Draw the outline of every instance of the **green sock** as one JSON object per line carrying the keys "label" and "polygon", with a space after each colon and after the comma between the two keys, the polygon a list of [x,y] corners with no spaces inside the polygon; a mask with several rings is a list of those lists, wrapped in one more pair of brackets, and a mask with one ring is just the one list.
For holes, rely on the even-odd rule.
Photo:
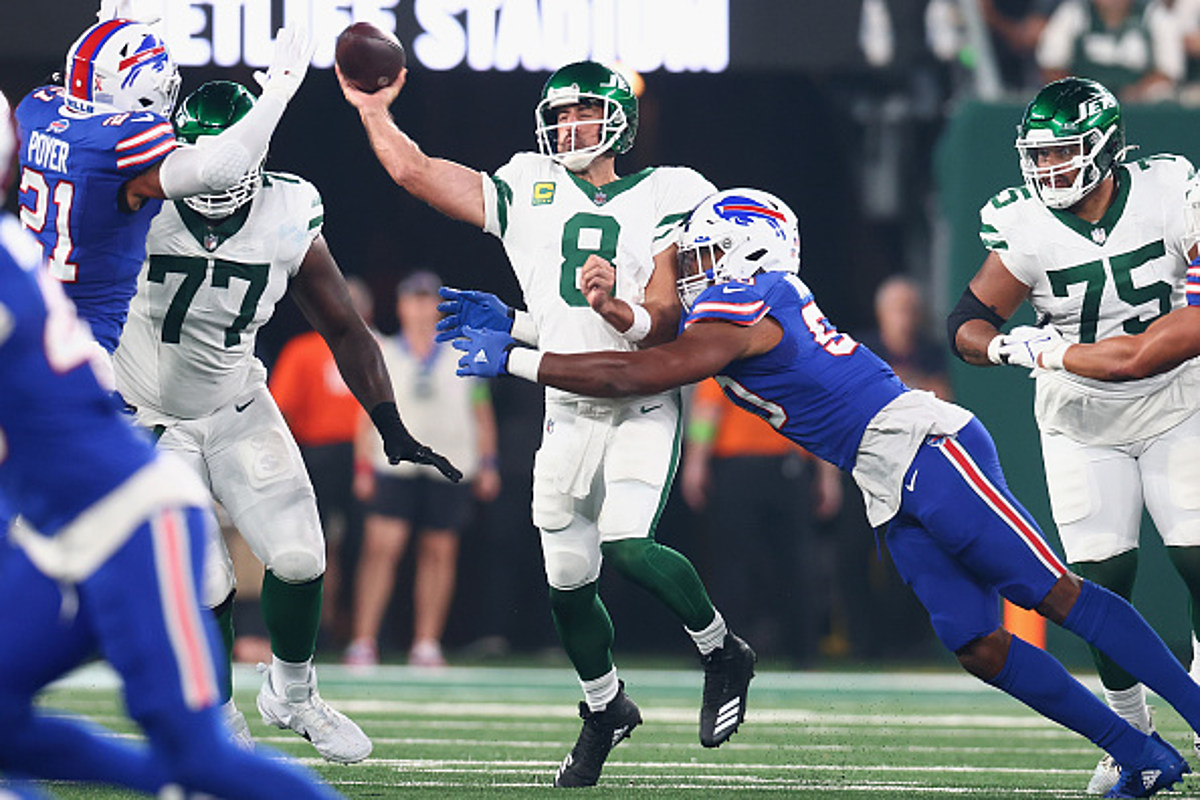
{"label": "green sock", "polygon": [[232,654],[234,639],[233,606],[235,591],[231,591],[225,600],[211,610],[216,622],[222,641],[224,652],[225,667],[221,689],[221,703],[227,702],[232,696]]}
{"label": "green sock", "polygon": [[[1133,549],[1112,558],[1096,562],[1080,562],[1071,565],[1072,570],[1083,577],[1117,594],[1127,600],[1131,600],[1138,562],[1138,549]],[[1138,681],[1099,650],[1090,648],[1093,659],[1103,686],[1110,690],[1123,690],[1134,686]]]}
{"label": "green sock", "polygon": [[577,673],[582,680],[594,680],[610,672],[613,667],[611,650],[614,637],[612,622],[599,596],[597,583],[593,582],[573,590],[550,589],[550,601],[553,620],[560,639]]}
{"label": "green sock", "polygon": [[698,631],[705,629],[715,618],[715,610],[699,577],[690,561],[683,555],[649,538],[641,538],[602,543],[602,552],[605,563],[615,569],[623,576],[650,592],[669,608],[689,630]]}
{"label": "green sock", "polygon": [[311,658],[315,651],[321,613],[323,580],[323,575],[304,583],[288,583],[278,578],[269,570],[264,573],[260,602],[263,618],[269,634],[273,654],[285,662],[302,663]]}
{"label": "green sock", "polygon": [[1200,638],[1200,547],[1168,547],[1167,552],[1176,570],[1183,580],[1189,592],[1189,608],[1192,631]]}

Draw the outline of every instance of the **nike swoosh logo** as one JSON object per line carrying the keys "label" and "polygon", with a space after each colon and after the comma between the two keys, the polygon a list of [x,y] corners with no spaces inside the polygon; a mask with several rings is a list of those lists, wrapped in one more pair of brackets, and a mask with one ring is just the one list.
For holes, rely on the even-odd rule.
{"label": "nike swoosh logo", "polygon": [[905,488],[910,492],[914,491],[918,472],[918,470],[914,470],[910,479],[908,483],[905,484]]}
{"label": "nike swoosh logo", "polygon": [[645,414],[649,413],[657,409],[663,407],[661,403],[657,404],[649,405],[642,405],[640,408],[640,413]]}
{"label": "nike swoosh logo", "polygon": [[726,293],[741,292],[745,290],[745,287],[739,286],[727,286],[722,290]]}
{"label": "nike swoosh logo", "polygon": [[235,411],[239,413],[243,412],[246,408],[254,402],[255,398],[251,398],[251,399],[240,405],[235,404]]}

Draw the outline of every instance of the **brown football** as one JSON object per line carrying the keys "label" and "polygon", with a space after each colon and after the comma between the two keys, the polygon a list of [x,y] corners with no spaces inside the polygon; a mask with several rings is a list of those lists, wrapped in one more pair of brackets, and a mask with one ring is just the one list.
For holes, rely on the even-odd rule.
{"label": "brown football", "polygon": [[335,58],[340,71],[355,88],[368,93],[373,93],[393,82],[407,62],[404,47],[393,33],[383,30],[368,22],[360,21],[352,24],[342,31],[337,38],[335,46]]}

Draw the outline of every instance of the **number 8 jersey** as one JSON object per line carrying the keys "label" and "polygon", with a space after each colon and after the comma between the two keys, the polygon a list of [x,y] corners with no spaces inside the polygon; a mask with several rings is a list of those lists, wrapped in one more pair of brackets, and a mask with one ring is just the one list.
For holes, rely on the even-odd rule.
{"label": "number 8 jersey", "polygon": [[[980,210],[982,244],[997,254],[1011,274],[1030,288],[1029,300],[1039,319],[1056,327],[1068,341],[1087,343],[1118,335],[1141,333],[1156,319],[1185,304],[1185,283],[1188,260],[1184,243],[1186,187],[1195,170],[1187,159],[1164,153],[1114,168],[1115,196],[1106,214],[1093,225],[1067,211],[1050,209],[1023,187],[1006,189],[989,200]],[[1111,383],[1089,380],[1065,371],[1038,374],[1035,414],[1043,433],[1060,432],[1087,444],[1119,444],[1150,436],[1172,427],[1195,410],[1193,399],[1200,390],[1200,362],[1189,361],[1167,373],[1138,381]]]}
{"label": "number 8 jersey", "polygon": [[265,382],[266,370],[254,355],[256,331],[268,321],[323,225],[323,204],[314,185],[293,175],[264,172],[262,188],[252,200],[227,217],[210,221],[181,202],[166,203],[151,227],[147,241],[148,257],[138,279],[138,288],[114,359],[121,396],[138,408],[140,423],[153,425],[152,412],[183,419],[198,419],[225,405],[254,382]]}
{"label": "number 8 jersey", "polygon": [[654,267],[653,257],[674,243],[678,223],[704,198],[716,190],[714,186],[693,169],[677,167],[649,168],[595,188],[546,156],[520,152],[492,176],[483,177],[486,217],[485,230],[501,239],[537,328],[539,347],[561,353],[634,349],[632,345],[590,308],[578,285],[578,272],[590,254],[600,255],[614,265],[616,272],[615,296],[631,303],[641,302]]}

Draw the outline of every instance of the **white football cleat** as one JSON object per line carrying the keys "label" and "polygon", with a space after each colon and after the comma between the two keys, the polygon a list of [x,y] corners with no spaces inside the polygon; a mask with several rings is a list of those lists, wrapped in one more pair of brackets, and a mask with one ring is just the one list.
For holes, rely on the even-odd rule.
{"label": "white football cleat", "polygon": [[1111,755],[1105,754],[1098,763],[1090,779],[1086,789],[1087,794],[1104,796],[1119,782],[1121,774],[1119,767]]}
{"label": "white football cleat", "polygon": [[234,744],[242,750],[253,751],[254,745],[247,721],[242,713],[236,707],[232,699],[221,705],[221,715],[228,732],[229,737]]}
{"label": "white football cleat", "polygon": [[257,698],[257,706],[264,723],[283,729],[290,729],[309,740],[320,754],[329,761],[347,764],[359,762],[368,757],[372,750],[372,743],[356,723],[327,704],[318,693],[315,669],[310,666],[307,681],[287,685],[281,695],[272,684],[271,671],[264,666],[265,678]]}

